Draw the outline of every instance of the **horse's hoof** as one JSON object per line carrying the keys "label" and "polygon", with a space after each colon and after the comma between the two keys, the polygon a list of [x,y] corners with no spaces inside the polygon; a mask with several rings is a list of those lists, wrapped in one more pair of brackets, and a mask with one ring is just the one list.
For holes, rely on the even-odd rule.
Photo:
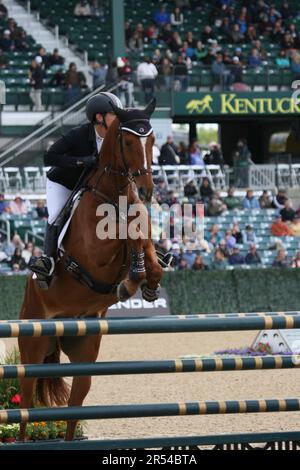
{"label": "horse's hoof", "polygon": [[128,291],[126,287],[124,282],[122,282],[118,285],[117,290],[117,294],[119,301],[124,301],[128,300],[131,296]]}
{"label": "horse's hoof", "polygon": [[143,299],[147,301],[148,302],[152,302],[158,299],[159,297],[160,289],[160,285],[158,285],[157,289],[152,289],[148,287],[146,283],[141,286],[142,294]]}

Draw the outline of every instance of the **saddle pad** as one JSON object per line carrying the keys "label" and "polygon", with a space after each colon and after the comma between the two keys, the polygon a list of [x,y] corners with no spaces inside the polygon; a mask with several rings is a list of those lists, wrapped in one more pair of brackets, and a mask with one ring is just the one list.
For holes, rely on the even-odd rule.
{"label": "saddle pad", "polygon": [[74,194],[72,201],[72,208],[70,216],[69,216],[64,225],[59,235],[58,242],[58,249],[62,251],[64,251],[64,249],[62,244],[63,240],[68,228],[74,213],[80,202],[84,190],[83,188]]}

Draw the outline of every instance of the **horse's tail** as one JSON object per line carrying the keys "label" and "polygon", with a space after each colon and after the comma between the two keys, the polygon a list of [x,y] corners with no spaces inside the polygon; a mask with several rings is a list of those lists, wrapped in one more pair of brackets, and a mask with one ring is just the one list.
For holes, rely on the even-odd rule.
{"label": "horse's tail", "polygon": [[[70,389],[69,385],[65,382],[63,378],[59,377],[57,378],[39,378],[37,382],[36,393],[36,397],[39,403],[44,406],[51,407],[55,405],[60,406],[66,405],[68,401],[70,394]],[[58,340],[56,340],[56,344],[55,351],[50,355],[45,358],[44,363],[60,363],[60,346]]]}

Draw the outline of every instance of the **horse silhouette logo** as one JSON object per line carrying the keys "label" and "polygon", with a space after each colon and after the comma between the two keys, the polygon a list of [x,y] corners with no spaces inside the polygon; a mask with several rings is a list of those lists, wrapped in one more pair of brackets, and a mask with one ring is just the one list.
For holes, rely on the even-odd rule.
{"label": "horse silhouette logo", "polygon": [[211,95],[206,95],[203,99],[199,100],[194,99],[194,100],[189,101],[186,107],[190,114],[193,113],[201,114],[205,111],[211,112],[212,114],[213,110],[211,106],[211,101],[212,103],[213,99]]}

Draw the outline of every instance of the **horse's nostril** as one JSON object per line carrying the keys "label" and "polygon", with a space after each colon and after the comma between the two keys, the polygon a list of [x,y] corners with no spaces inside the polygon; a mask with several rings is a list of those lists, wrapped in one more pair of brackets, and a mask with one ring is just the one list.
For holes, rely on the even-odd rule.
{"label": "horse's nostril", "polygon": [[142,201],[150,202],[152,198],[152,194],[153,192],[151,188],[150,190],[144,187],[140,187],[138,191],[139,196]]}

